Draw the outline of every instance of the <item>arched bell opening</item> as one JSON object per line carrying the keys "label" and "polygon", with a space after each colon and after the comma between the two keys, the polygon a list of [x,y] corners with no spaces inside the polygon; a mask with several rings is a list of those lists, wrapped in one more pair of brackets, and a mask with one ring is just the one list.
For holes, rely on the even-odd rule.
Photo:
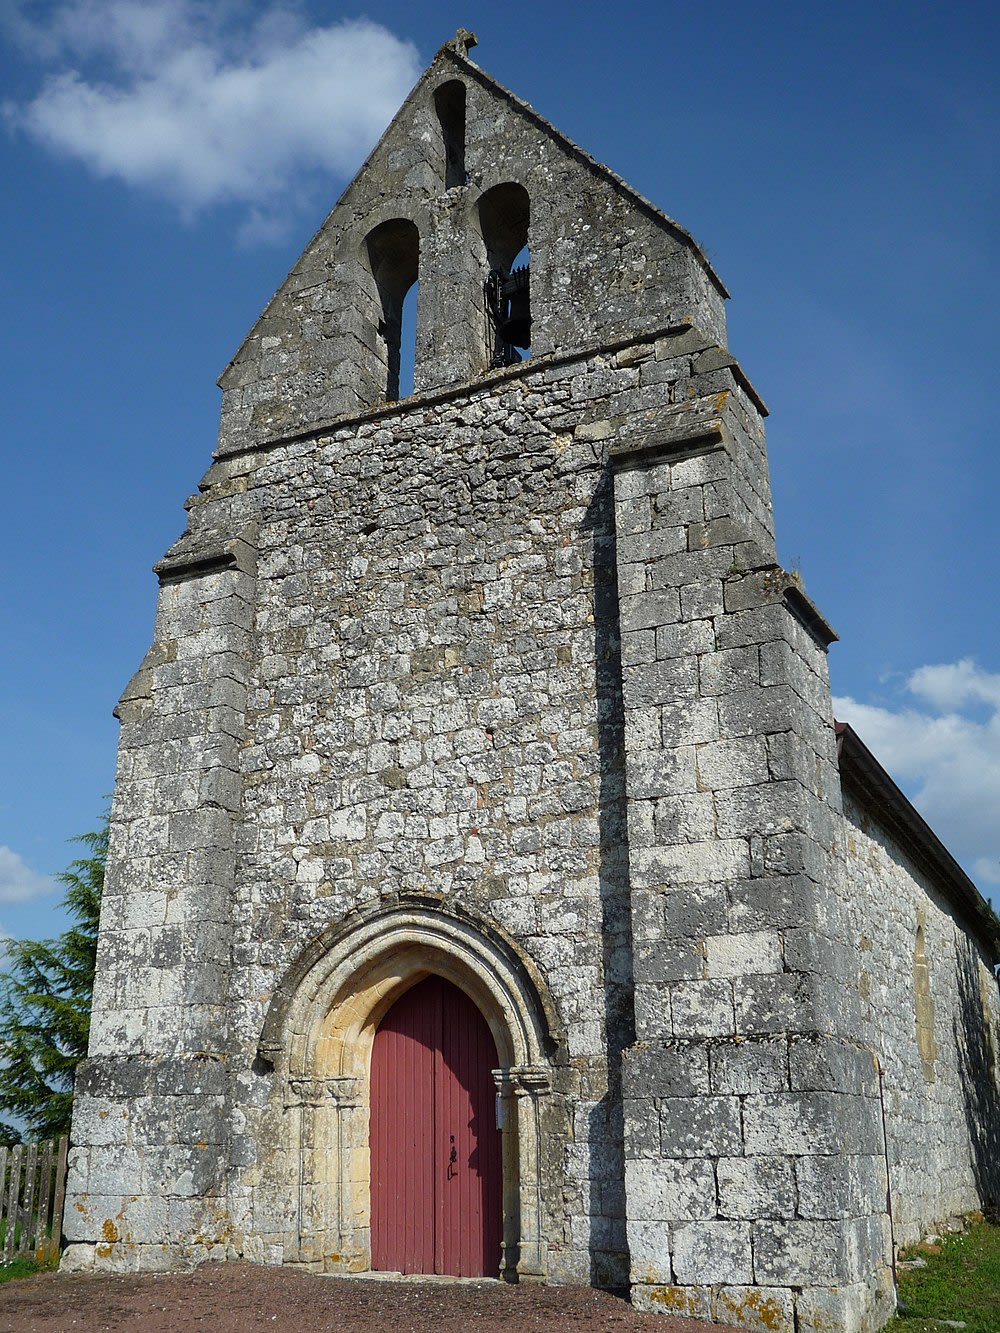
{"label": "arched bell opening", "polygon": [[482,195],[477,206],[488,267],[485,285],[490,368],[517,363],[531,347],[530,262],[529,238],[530,200],[527,191],[519,184],[509,182],[494,186]]}
{"label": "arched bell opening", "polygon": [[407,345],[403,347],[404,325],[404,306],[408,294],[419,280],[419,233],[415,224],[407,219],[397,218],[385,221],[371,231],[364,241],[364,257],[375,284],[377,300],[374,348],[384,381],[384,399],[390,402],[398,400],[401,393],[401,363],[406,369],[408,391],[412,392],[413,363],[416,334],[416,307],[406,325]]}
{"label": "arched bell opening", "polygon": [[494,1114],[500,1125],[502,1219],[497,1269],[506,1280],[545,1276],[539,1102],[552,1088],[550,1004],[543,1001],[530,970],[511,946],[459,919],[428,909],[382,913],[337,939],[322,954],[315,947],[280,988],[262,1034],[261,1059],[273,1062],[283,1100],[284,1131],[297,1180],[298,1234],[294,1259],[328,1271],[366,1271],[372,1267],[371,1081],[374,1040],[385,1018],[405,995],[430,977],[457,989],[479,1013],[496,1051]]}

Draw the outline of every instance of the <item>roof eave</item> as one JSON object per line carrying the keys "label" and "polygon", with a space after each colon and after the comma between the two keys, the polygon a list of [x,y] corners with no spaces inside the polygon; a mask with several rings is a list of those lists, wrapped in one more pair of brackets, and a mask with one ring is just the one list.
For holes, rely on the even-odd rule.
{"label": "roof eave", "polygon": [[982,942],[986,943],[992,964],[1000,963],[1000,920],[974,883],[849,724],[835,722],[837,749],[842,782],[869,806],[920,867],[931,876],[949,900],[975,928]]}

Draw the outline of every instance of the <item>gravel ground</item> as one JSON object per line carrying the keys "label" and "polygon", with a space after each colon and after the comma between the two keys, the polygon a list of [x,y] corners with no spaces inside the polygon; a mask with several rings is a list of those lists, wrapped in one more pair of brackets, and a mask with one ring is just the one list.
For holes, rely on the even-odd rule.
{"label": "gravel ground", "polygon": [[193,1273],[125,1276],[49,1273],[0,1285],[0,1333],[137,1333],[260,1333],[267,1328],[286,1333],[471,1333],[649,1333],[708,1333],[724,1326],[635,1311],[622,1299],[586,1287],[513,1286],[496,1282],[326,1277],[293,1270],[234,1263],[204,1265]]}

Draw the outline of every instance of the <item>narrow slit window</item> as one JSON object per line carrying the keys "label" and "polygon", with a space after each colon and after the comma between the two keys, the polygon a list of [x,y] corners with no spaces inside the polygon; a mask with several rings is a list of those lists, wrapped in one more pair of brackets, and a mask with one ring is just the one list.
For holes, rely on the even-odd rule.
{"label": "narrow slit window", "polygon": [[915,999],[915,1022],[917,1048],[926,1083],[932,1083],[935,1079],[936,1042],[935,1023],[935,1009],[930,986],[930,972],[926,944],[924,913],[922,909],[918,911],[918,917],[913,960],[913,976]]}
{"label": "narrow slit window", "polygon": [[467,184],[465,160],[466,116],[466,87],[460,80],[454,80],[443,84],[434,91],[434,103],[441,129],[443,144],[445,189]]}
{"label": "narrow slit window", "polygon": [[505,284],[506,295],[503,315],[505,322],[504,327],[513,345],[519,349],[521,361],[531,358],[530,274],[530,249],[527,242],[511,262],[508,278]]}

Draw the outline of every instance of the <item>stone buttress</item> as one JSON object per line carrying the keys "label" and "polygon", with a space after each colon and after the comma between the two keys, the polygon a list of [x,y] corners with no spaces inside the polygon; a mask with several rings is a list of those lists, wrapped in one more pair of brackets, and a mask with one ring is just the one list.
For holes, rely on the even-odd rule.
{"label": "stone buttress", "polygon": [[[232,1256],[344,1272],[370,1268],[368,1073],[373,1036],[392,999],[431,972],[466,990],[491,1027],[503,1151],[503,1277],[630,1286],[639,1305],[775,1330],[868,1330],[886,1313],[883,1158],[872,1055],[863,1046],[836,859],[840,804],[825,653],[832,632],[775,558],[761,401],[725,347],[724,288],[691,237],[468,60],[468,34],[443,48],[224,372],[220,447],[189,508],[188,530],[162,561],[154,644],[118,707],[122,726],[89,1056],[78,1076],[68,1208],[69,1264],[161,1268]],[[530,272],[530,358],[519,359],[505,303]],[[404,298],[418,281],[413,394],[405,395]]]}
{"label": "stone buttress", "polygon": [[825,658],[833,634],[798,585],[775,561],[760,402],[737,370],[714,348],[695,355],[689,396],[652,431],[613,443],[624,700],[636,1039],[625,1060],[623,1084],[630,1256],[634,1299],[642,1306],[762,1327],[859,1328],[892,1312],[888,1238],[883,1233],[885,1174],[878,1088],[872,1053],[861,1043],[855,960],[839,888],[840,792]]}

